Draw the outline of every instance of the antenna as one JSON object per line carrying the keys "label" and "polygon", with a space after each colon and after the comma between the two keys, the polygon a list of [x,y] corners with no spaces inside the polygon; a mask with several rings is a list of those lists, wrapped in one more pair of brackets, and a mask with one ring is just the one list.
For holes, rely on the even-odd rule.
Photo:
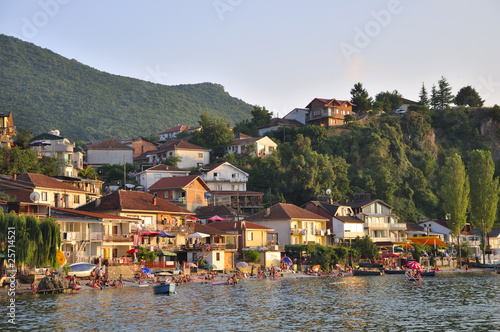
{"label": "antenna", "polygon": [[40,198],[40,194],[37,192],[32,192],[29,197],[32,202],[36,203],[38,202]]}

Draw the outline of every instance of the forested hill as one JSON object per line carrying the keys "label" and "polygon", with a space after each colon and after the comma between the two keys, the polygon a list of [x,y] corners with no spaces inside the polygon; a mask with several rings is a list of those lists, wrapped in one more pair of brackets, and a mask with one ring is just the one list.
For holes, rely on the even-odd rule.
{"label": "forested hill", "polygon": [[76,61],[65,58],[51,51],[6,35],[0,35],[0,110],[13,112],[15,126],[26,128],[37,134],[55,129],[59,129],[64,137],[74,140],[94,141],[109,138],[123,138],[145,136],[158,133],[178,124],[189,125],[197,125],[200,115],[205,112],[214,117],[223,117],[233,124],[249,117],[253,107],[239,99],[230,96],[221,85],[211,83],[171,86],[167,86],[110,74],[97,70]]}

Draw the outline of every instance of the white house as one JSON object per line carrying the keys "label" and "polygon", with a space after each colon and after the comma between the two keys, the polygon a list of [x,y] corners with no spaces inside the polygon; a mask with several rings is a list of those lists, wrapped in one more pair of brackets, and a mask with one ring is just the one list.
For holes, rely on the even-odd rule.
{"label": "white house", "polygon": [[240,154],[246,153],[250,150],[254,155],[259,156],[266,156],[272,154],[277,148],[277,144],[268,137],[255,137],[243,136],[239,135],[243,138],[237,138],[227,147],[226,151],[227,153]]}
{"label": "white house", "polygon": [[113,140],[108,140],[98,143],[87,146],[87,164],[95,167],[99,167],[103,165],[112,164],[118,164],[122,165],[125,163],[123,162],[133,164],[133,159],[134,149],[131,147]]}
{"label": "white house", "polygon": [[185,170],[162,164],[157,165],[149,168],[143,171],[136,174],[136,180],[140,186],[143,186],[145,191],[147,191],[151,185],[155,183],[162,178],[165,177],[188,176],[190,172],[187,170]]}
{"label": "white house", "polygon": [[225,162],[200,168],[200,176],[212,191],[246,191],[246,184],[248,180],[248,174],[228,162]]}
{"label": "white house", "polygon": [[178,168],[184,168],[201,167],[209,163],[211,150],[187,142],[182,140],[174,140],[160,145],[156,151],[149,151],[148,153],[149,163],[158,164],[164,160],[172,156],[177,156],[181,158],[181,160],[178,164]]}
{"label": "white house", "polygon": [[160,133],[159,134],[159,140],[162,141],[173,139],[176,139],[178,134],[183,131],[186,130],[190,129],[188,128],[190,127],[182,125],[178,125],[176,126],[171,128],[167,130]]}
{"label": "white house", "polygon": [[293,120],[295,120],[304,125],[307,123],[308,116],[310,110],[307,108],[296,108],[290,112],[286,115],[285,114],[284,119]]}

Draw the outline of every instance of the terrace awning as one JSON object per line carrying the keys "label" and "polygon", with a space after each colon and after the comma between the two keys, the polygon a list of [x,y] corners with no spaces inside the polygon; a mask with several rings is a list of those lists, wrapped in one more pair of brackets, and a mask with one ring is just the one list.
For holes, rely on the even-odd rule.
{"label": "terrace awning", "polygon": [[447,247],[447,245],[441,241],[442,240],[438,237],[424,236],[426,237],[410,237],[407,239],[414,243],[418,243],[424,245],[438,246],[443,247]]}

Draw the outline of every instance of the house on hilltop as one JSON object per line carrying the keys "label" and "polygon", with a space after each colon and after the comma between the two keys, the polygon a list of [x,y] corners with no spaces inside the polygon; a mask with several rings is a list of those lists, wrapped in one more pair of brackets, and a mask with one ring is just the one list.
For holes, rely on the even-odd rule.
{"label": "house on hilltop", "polygon": [[188,128],[190,127],[182,125],[178,125],[160,133],[159,134],[159,139],[160,141],[164,141],[169,140],[176,139],[178,134],[183,131],[186,130],[190,129]]}
{"label": "house on hilltop", "polygon": [[169,141],[158,146],[157,150],[147,152],[148,164],[151,165],[156,165],[170,157],[177,156],[181,158],[181,160],[178,164],[178,168],[184,168],[201,167],[209,163],[210,155],[210,150],[188,142],[178,139],[177,140]]}
{"label": "house on hilltop", "polygon": [[267,136],[263,137],[251,137],[247,135],[241,134],[236,134],[235,138],[231,144],[226,148],[226,153],[241,154],[250,152],[257,156],[266,156],[272,154],[277,148],[277,144],[269,138]]}
{"label": "house on hilltop", "polygon": [[144,191],[148,191],[149,187],[155,183],[162,178],[167,177],[188,176],[190,172],[186,170],[163,164],[159,164],[152,167],[146,169],[140,172],[135,175],[136,179],[140,186],[144,187]]}
{"label": "house on hilltop", "polygon": [[346,115],[353,115],[352,106],[356,106],[349,101],[333,99],[314,98],[306,107],[309,111],[307,119],[307,123],[313,125],[317,125],[325,127],[331,127],[346,124],[344,119]]}

